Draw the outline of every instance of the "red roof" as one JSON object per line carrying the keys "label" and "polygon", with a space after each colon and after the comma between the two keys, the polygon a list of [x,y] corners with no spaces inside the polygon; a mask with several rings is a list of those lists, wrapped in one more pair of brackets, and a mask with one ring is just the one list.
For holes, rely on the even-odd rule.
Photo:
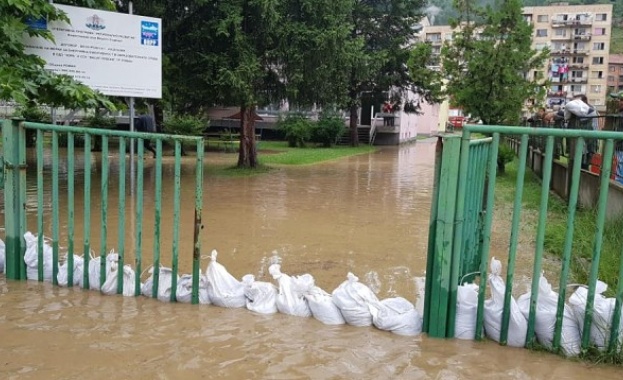
{"label": "red roof", "polygon": [[623,65],[623,54],[611,54],[609,57],[609,64],[615,65],[620,64],[618,65]]}

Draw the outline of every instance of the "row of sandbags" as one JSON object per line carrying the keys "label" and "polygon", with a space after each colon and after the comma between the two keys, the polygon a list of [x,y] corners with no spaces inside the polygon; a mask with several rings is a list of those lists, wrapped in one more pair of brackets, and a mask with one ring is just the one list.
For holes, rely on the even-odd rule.
{"label": "row of sandbags", "polygon": [[[581,349],[581,340],[584,324],[588,292],[586,287],[580,286],[569,298],[569,302],[564,304],[561,337],[561,348],[566,356],[578,356]],[[535,318],[535,334],[539,343],[548,348],[552,348],[554,337],[559,294],[554,291],[545,277],[540,275]],[[500,338],[505,292],[505,281],[501,278],[502,266],[500,261],[493,258],[490,265],[490,272],[488,280],[491,296],[484,304],[484,328],[486,336],[498,342]],[[601,281],[597,281],[590,335],[590,342],[600,350],[605,350],[608,346],[616,298],[606,298],[603,294],[607,289],[607,285]],[[455,329],[455,337],[461,339],[474,339],[477,320],[478,284],[465,284],[458,287],[457,300],[457,311]],[[522,348],[526,343],[531,296],[529,291],[516,299],[511,296],[508,336],[507,345]],[[623,344],[623,318],[622,318],[618,341]]]}
{"label": "row of sandbags", "polygon": [[[280,313],[303,317],[313,317],[323,323],[332,325],[345,324],[356,326],[372,326],[401,335],[416,335],[421,332],[422,320],[412,303],[401,297],[379,300],[372,290],[360,282],[354,274],[348,272],[347,279],[330,294],[318,287],[312,275],[290,276],[282,272],[279,263],[269,266],[269,273],[277,284],[255,280],[255,276],[247,273],[240,281],[230,274],[224,266],[217,262],[217,252],[213,251],[205,275],[200,272],[199,287],[199,303],[229,308],[246,308],[254,312],[265,314]],[[89,288],[110,295],[116,294],[119,271],[117,253],[112,251],[105,258],[105,280],[100,289],[101,257],[92,257],[88,267]],[[28,231],[24,236],[26,241],[26,252],[24,258],[27,268],[27,279],[38,280],[38,239]],[[165,303],[171,300],[173,274],[170,268],[160,267],[157,298]],[[177,277],[176,302],[191,302],[192,275],[186,274]],[[130,265],[123,265],[123,296],[135,296],[136,274]],[[43,246],[43,281],[52,281],[52,247],[45,238]],[[73,278],[75,286],[82,286],[84,267],[84,258],[74,254],[73,265]],[[150,276],[145,283],[138,284],[142,294],[148,297],[152,297],[154,267],[149,270]],[[60,286],[68,286],[68,262],[65,258],[58,271],[57,279]]]}

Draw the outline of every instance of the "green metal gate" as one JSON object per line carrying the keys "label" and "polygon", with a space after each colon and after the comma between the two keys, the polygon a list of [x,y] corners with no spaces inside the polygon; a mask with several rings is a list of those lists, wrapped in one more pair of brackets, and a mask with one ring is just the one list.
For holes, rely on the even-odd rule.
{"label": "green metal gate", "polygon": [[[580,185],[582,156],[587,139],[598,139],[603,147],[603,163],[599,178],[599,196],[596,209],[596,225],[592,258],[589,262],[588,291],[581,346],[583,350],[588,350],[603,237],[615,141],[623,140],[623,132],[564,129],[532,128],[502,126],[465,125],[461,136],[450,136],[439,140],[436,158],[435,188],[432,203],[426,281],[426,292],[423,331],[434,337],[453,337],[456,316],[457,288],[463,277],[471,270],[477,271],[480,282],[476,326],[476,339],[483,338],[483,317],[494,205],[494,195],[497,171],[497,156],[501,138],[519,139],[517,176],[506,270],[506,287],[500,339],[500,344],[506,344],[508,335],[511,299],[513,288],[526,165],[528,159],[529,137],[542,135],[546,140],[544,152],[539,214],[537,223],[531,281],[531,294],[526,346],[531,348],[535,341],[535,320],[539,281],[543,263],[545,233],[555,142],[556,138],[572,139],[575,143],[574,157],[568,161],[572,164],[568,206],[568,219],[560,271],[559,293],[553,347],[555,351],[560,350],[564,307],[566,301],[573,245],[574,225]],[[617,352],[623,297],[623,259],[619,257],[619,273],[609,339],[608,352]],[[472,133],[492,135],[490,139],[472,140]],[[475,214],[482,211],[482,218],[475,218]]]}
{"label": "green metal gate", "polygon": [[[76,143],[78,139],[84,147],[84,214],[83,237],[84,267],[88,268],[91,249],[91,192],[100,192],[101,202],[100,219],[100,286],[106,281],[107,240],[110,235],[116,236],[119,257],[118,268],[123,269],[126,252],[126,178],[128,171],[125,158],[129,144],[137,144],[135,179],[131,170],[131,183],[135,185],[136,217],[133,252],[136,277],[134,294],[139,295],[143,263],[144,159],[145,153],[144,140],[156,140],[155,169],[153,258],[152,262],[155,269],[161,266],[160,227],[162,207],[163,165],[163,141],[171,142],[174,146],[173,203],[173,230],[171,260],[172,272],[171,301],[176,301],[176,296],[179,253],[181,172],[182,143],[192,144],[196,146],[195,169],[194,219],[185,225],[193,229],[192,274],[192,303],[198,303],[200,263],[200,246],[199,233],[201,225],[204,139],[197,137],[122,131],[24,122],[18,119],[2,121],[3,149],[4,202],[6,237],[6,274],[8,279],[19,280],[26,279],[26,267],[24,263],[26,222],[26,171],[31,169],[26,164],[26,149],[25,130],[31,129],[36,131],[37,185],[37,225],[33,230],[38,232],[38,263],[39,281],[43,281],[43,258],[44,204],[43,200],[44,138],[51,134],[51,170],[52,268],[52,281],[56,286],[59,264],[59,164],[59,140],[63,137],[67,147],[67,267],[72,268],[76,246],[74,212]],[[118,141],[119,162],[118,173],[119,198],[118,202],[118,231],[109,232],[107,227],[110,168],[109,151],[113,139]],[[92,188],[91,155],[96,140],[101,147],[100,189]],[[159,269],[153,272],[153,284],[152,297],[156,297],[159,286]],[[117,294],[123,293],[123,275],[117,275]],[[89,271],[84,269],[83,288],[89,289]],[[74,285],[73,270],[68,270],[68,286]]]}
{"label": "green metal gate", "polygon": [[[425,311],[422,330],[435,337],[454,337],[454,315],[456,311],[456,293],[458,284],[465,281],[472,282],[479,269],[484,215],[482,210],[486,184],[486,171],[482,169],[487,163],[491,154],[493,138],[473,140],[465,140],[463,145],[459,136],[450,136],[443,139],[439,138],[437,144],[434,188],[429,231],[429,241],[426,276]],[[464,181],[459,181],[459,170],[465,171],[468,175]]]}

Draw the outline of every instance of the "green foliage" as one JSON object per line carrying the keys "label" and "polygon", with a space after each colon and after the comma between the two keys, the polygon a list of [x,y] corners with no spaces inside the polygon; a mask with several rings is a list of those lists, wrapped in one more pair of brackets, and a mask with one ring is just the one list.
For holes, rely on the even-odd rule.
{"label": "green foliage", "polygon": [[105,116],[97,112],[94,114],[86,117],[82,120],[82,124],[86,126],[94,128],[113,129],[116,127],[116,122],[115,118],[111,117]]}
{"label": "green foliage", "polygon": [[[521,2],[517,0],[508,0],[498,3],[499,7],[476,8],[469,2],[454,2],[461,16],[453,25],[460,26],[459,31],[454,33],[452,44],[444,46],[442,50],[442,61],[444,77],[448,78],[447,93],[451,96],[453,103],[463,108],[465,114],[469,114],[482,120],[484,124],[503,124],[516,122],[527,99],[535,96],[541,86],[539,82],[526,79],[523,74],[541,69],[549,52],[545,50],[539,52],[531,48],[532,26],[525,21],[522,15]],[[481,20],[477,22],[468,20]]]}
{"label": "green foliage", "polygon": [[312,125],[311,121],[301,114],[288,114],[285,118],[281,118],[277,123],[277,128],[283,131],[285,137],[290,147],[303,147],[310,141],[312,134]]}
{"label": "green foliage", "polygon": [[[26,121],[41,123],[51,123],[52,119],[51,118],[50,112],[45,110],[41,107],[30,104],[20,108],[15,112],[14,116],[23,118]],[[34,147],[36,140],[36,130],[30,129],[26,129],[25,135],[27,147]]]}
{"label": "green foliage", "polygon": [[321,144],[325,147],[330,147],[336,142],[337,138],[344,133],[345,127],[344,119],[339,114],[328,112],[322,112],[318,121],[312,124],[311,137],[311,141],[315,143]]}
{"label": "green foliage", "polygon": [[498,168],[502,174],[506,172],[505,171],[506,165],[514,160],[516,156],[515,151],[506,143],[500,143],[498,150],[498,156],[497,160],[498,164]]}
{"label": "green foliage", "polygon": [[[44,69],[45,62],[37,56],[24,53],[23,36],[37,37],[52,40],[52,35],[48,30],[32,29],[23,20],[45,18],[49,21],[69,21],[66,15],[61,12],[46,0],[0,0],[0,57],[0,100],[13,101],[20,104],[35,103],[57,106],[63,105],[72,108],[90,108],[102,105],[112,109],[113,105],[106,97],[75,81],[71,77],[64,75],[58,75]],[[100,5],[105,3],[111,5],[110,1],[98,1],[90,0],[86,4]],[[72,2],[72,4],[85,5],[83,1]]]}
{"label": "green foliage", "polygon": [[209,126],[209,121],[204,119],[204,118],[188,114],[175,114],[165,119],[164,124],[164,131],[171,134],[197,136],[202,135],[204,130]]}

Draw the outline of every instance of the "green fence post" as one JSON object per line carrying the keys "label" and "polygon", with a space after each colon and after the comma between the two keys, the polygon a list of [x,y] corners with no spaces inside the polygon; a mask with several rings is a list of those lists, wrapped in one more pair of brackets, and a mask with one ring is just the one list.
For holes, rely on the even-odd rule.
{"label": "green fence post", "polygon": [[5,266],[6,278],[15,280],[26,279],[25,272],[25,264],[23,258],[25,251],[24,234],[26,230],[25,208],[26,188],[25,138],[25,131],[22,119],[5,120],[2,125],[3,137],[5,179],[4,202],[6,243],[5,250],[6,257]]}
{"label": "green fence post", "polygon": [[[425,291],[430,293],[428,307],[425,311],[429,336],[443,338],[447,337],[448,324],[453,325],[454,315],[451,315],[452,306],[450,304],[452,297],[451,293],[453,285],[456,286],[456,280],[452,278],[453,268],[453,249],[454,227],[457,197],[457,190],[461,144],[461,139],[458,135],[445,138],[442,156],[439,182],[439,186],[446,190],[439,193],[438,206],[434,240],[428,243],[434,245],[432,271],[426,273],[427,283],[432,286]],[[469,139],[469,136],[463,137]]]}

